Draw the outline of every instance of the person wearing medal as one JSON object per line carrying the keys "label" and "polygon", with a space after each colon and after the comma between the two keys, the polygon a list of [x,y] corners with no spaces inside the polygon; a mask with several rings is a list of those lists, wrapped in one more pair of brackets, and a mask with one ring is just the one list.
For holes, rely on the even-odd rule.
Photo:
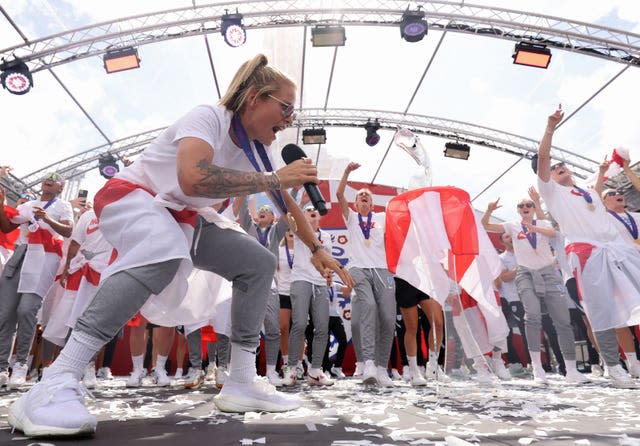
{"label": "person wearing medal", "polygon": [[536,200],[527,198],[519,201],[517,205],[517,211],[521,218],[519,222],[490,223],[491,214],[500,207],[499,199],[488,204],[487,209],[482,218],[482,223],[487,232],[506,233],[511,236],[515,258],[518,266],[515,280],[515,284],[524,308],[525,332],[533,369],[534,381],[543,385],[548,382],[541,360],[540,343],[540,335],[542,328],[542,306],[545,306],[556,330],[560,347],[566,366],[566,379],[571,382],[581,383],[588,380],[577,370],[575,350],[575,340],[568,307],[562,290],[564,285],[549,243],[557,235],[550,222],[544,219],[544,215],[536,204],[538,194],[530,190],[530,196]]}
{"label": "person wearing medal", "polygon": [[285,189],[309,182],[318,183],[317,170],[310,159],[301,159],[276,170],[276,158],[269,148],[278,133],[293,123],[297,88],[292,80],[268,63],[266,56],[259,54],[239,67],[219,105],[199,105],[170,126],[151,143],[135,162],[117,174],[95,196],[94,207],[99,218],[101,231],[117,252],[114,261],[103,273],[101,284],[92,302],[78,320],[70,338],[54,363],[44,372],[42,380],[15,402],[9,410],[8,422],[27,436],[48,435],[76,436],[95,433],[97,421],[86,409],[78,380],[91,358],[139,310],[169,315],[183,301],[187,288],[187,278],[193,266],[215,273],[232,282],[230,371],[224,387],[213,400],[219,410],[230,412],[263,411],[285,411],[299,407],[301,401],[294,395],[282,394],[256,374],[255,354],[276,264],[275,256],[255,239],[237,228],[235,223],[210,210],[210,206],[231,197],[268,191],[284,214],[286,205],[296,226],[298,238],[309,248],[312,265],[326,278],[336,271],[343,282],[352,283],[350,275],[320,246],[302,212]]}
{"label": "person wearing medal", "polygon": [[[0,228],[3,232],[8,233],[21,226],[21,232],[26,234],[25,242],[16,247],[15,252],[5,265],[0,282],[0,387],[8,383],[10,387],[24,386],[27,373],[27,359],[35,331],[38,312],[42,304],[43,298],[54,281],[63,253],[63,237],[70,237],[73,229],[73,211],[70,203],[59,198],[64,186],[64,179],[58,173],[48,173],[41,183],[41,193],[39,199],[25,202],[17,207],[17,214],[10,217],[6,215],[3,206],[0,206]],[[12,347],[14,332],[16,336],[16,361],[10,381],[8,381],[8,362]],[[4,203],[4,192],[0,187],[0,203]]]}
{"label": "person wearing medal", "polygon": [[640,277],[640,254],[637,249],[624,241],[607,211],[599,195],[594,191],[581,188],[575,184],[571,170],[562,162],[551,163],[551,146],[554,133],[564,114],[559,106],[548,118],[545,132],[540,142],[537,163],[538,189],[548,209],[565,237],[565,249],[570,267],[576,280],[585,312],[591,324],[595,340],[614,386],[626,388],[635,386],[632,377],[620,366],[615,329],[638,324],[640,320],[640,286],[635,278]]}
{"label": "person wearing medal", "polygon": [[394,334],[396,313],[395,286],[394,279],[387,267],[384,239],[386,212],[373,212],[373,197],[370,189],[361,189],[356,194],[353,206],[355,210],[351,209],[345,195],[345,190],[350,173],[360,167],[359,163],[351,162],[346,167],[337,190],[336,194],[347,229],[349,261],[349,270],[356,284],[354,289],[355,294],[352,300],[352,331],[360,340],[361,357],[357,360],[364,362],[363,383],[390,387],[394,385],[389,376],[387,370]]}

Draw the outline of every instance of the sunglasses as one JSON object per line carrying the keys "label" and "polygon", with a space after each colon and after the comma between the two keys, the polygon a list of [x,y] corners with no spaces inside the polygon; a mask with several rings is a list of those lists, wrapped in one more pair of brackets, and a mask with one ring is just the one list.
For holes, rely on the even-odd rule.
{"label": "sunglasses", "polygon": [[269,212],[273,213],[273,211],[270,206],[266,205],[262,206],[258,209],[258,212]]}
{"label": "sunglasses", "polygon": [[315,212],[316,212],[316,209],[314,208],[307,208],[304,210],[310,213]]}
{"label": "sunglasses", "polygon": [[55,173],[48,173],[44,178],[44,180],[50,179],[57,182],[63,181],[63,177],[59,174]]}
{"label": "sunglasses", "polygon": [[287,118],[293,115],[294,109],[294,104],[290,104],[270,94],[267,94],[267,96],[273,99],[279,103],[281,104],[283,118]]}
{"label": "sunglasses", "polygon": [[551,166],[550,169],[552,171],[553,171],[560,168],[564,168],[565,166],[565,164],[563,163],[558,163],[556,164]]}
{"label": "sunglasses", "polygon": [[532,203],[521,203],[517,205],[517,208],[520,209],[525,208],[523,207],[529,208],[533,208],[536,206]]}
{"label": "sunglasses", "polygon": [[607,192],[604,196],[604,198],[606,198],[618,195],[624,195],[621,192],[617,191],[609,191],[611,192]]}

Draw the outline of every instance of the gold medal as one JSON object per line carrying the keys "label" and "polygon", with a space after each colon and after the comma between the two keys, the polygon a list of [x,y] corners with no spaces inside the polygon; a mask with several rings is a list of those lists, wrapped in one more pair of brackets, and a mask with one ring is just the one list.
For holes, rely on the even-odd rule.
{"label": "gold medal", "polygon": [[589,210],[593,212],[594,210],[595,212],[596,207],[593,203],[589,203],[587,206]]}
{"label": "gold medal", "polygon": [[371,245],[371,241],[370,239],[366,239],[365,238],[364,243],[366,247],[370,247]]}
{"label": "gold medal", "polygon": [[635,239],[634,241],[635,243],[640,245],[640,237],[639,239]]}

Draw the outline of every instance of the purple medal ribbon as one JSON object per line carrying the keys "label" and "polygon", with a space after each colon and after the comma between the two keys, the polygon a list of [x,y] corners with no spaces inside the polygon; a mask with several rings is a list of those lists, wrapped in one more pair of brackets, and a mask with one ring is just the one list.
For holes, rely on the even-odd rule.
{"label": "purple medal ribbon", "polygon": [[575,188],[588,204],[592,204],[593,200],[589,192],[575,185],[573,187]]}
{"label": "purple medal ribbon", "polygon": [[[527,239],[534,250],[536,249],[537,245],[537,233],[533,232],[529,232],[524,224],[521,223],[522,230]],[[536,220],[533,220],[532,224],[535,226],[536,224]]]}
{"label": "purple medal ribbon", "polygon": [[626,220],[619,216],[618,213],[608,210],[608,212],[624,225],[631,235],[634,240],[638,240],[638,228],[636,223],[633,217],[625,210],[625,213],[629,219],[630,223],[631,224],[627,224]]}
{"label": "purple medal ribbon", "polygon": [[328,290],[329,300],[332,304],[334,300],[334,290],[332,286],[327,288]]}
{"label": "purple medal ribbon", "polygon": [[359,225],[363,234],[364,238],[368,240],[370,237],[370,232],[372,225],[372,212],[369,212],[367,217],[367,221],[365,225],[362,217],[360,213],[358,213]]}
{"label": "purple medal ribbon", "polygon": [[272,226],[270,226],[265,230],[263,231],[260,227],[256,227],[257,237],[258,235],[258,240],[261,245],[265,247],[267,246],[268,236]]}
{"label": "purple medal ribbon", "polygon": [[285,249],[287,257],[287,261],[290,268],[291,269],[292,269],[294,258],[294,254],[290,252],[290,251],[286,242],[285,243]]}
{"label": "purple medal ribbon", "polygon": [[[257,172],[262,172],[251,147],[247,133],[242,124],[238,114],[234,114],[231,124],[234,132],[245,154]],[[254,145],[259,156],[267,172],[272,172],[273,169],[263,144],[256,140],[254,140]],[[267,191],[274,203],[279,207],[283,214],[283,215],[288,212],[281,193],[278,189],[271,191]]]}

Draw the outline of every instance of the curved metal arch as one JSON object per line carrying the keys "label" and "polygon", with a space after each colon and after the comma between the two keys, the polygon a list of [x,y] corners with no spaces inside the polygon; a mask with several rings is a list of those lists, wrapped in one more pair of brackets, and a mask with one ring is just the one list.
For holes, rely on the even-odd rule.
{"label": "curved metal arch", "polygon": [[[248,29],[321,24],[397,26],[407,5],[405,0],[351,0],[341,1],[338,8],[331,8],[316,0],[248,0],[182,8],[128,17],[67,31],[1,50],[0,55],[8,60],[16,56],[25,61],[33,72],[81,59],[102,54],[113,48],[142,45],[172,39],[220,31],[221,17],[228,10],[238,9],[244,16],[244,24]],[[440,1],[418,1],[414,3],[423,8],[430,28],[518,41],[526,40],[592,56],[634,65],[640,65],[640,35],[602,26],[550,16],[506,9]]]}
{"label": "curved metal arch", "polygon": [[[311,108],[300,110],[293,125],[299,127],[321,126],[328,127],[363,127],[368,120],[377,119],[382,129],[395,130],[401,126],[409,129],[415,133],[460,141],[489,148],[522,157],[530,158],[537,151],[538,141],[522,136],[465,122],[437,117],[376,110],[346,109],[331,109]],[[70,179],[81,175],[88,171],[97,167],[100,155],[107,153],[122,156],[132,156],[144,150],[166,127],[162,127],[134,135],[92,148],[44,167],[21,178],[22,183],[29,188],[36,187],[46,172],[55,171]],[[552,158],[572,166],[576,175],[583,178],[596,171],[599,163],[581,155],[553,145],[551,154]]]}

